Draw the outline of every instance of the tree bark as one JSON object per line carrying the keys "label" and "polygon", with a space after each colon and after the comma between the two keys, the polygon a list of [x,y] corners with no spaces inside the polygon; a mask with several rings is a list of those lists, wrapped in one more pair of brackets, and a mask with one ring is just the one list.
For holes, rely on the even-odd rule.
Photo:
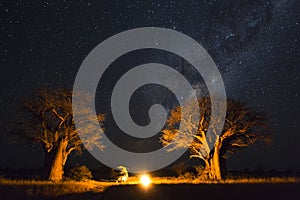
{"label": "tree bark", "polygon": [[49,175],[51,170],[52,163],[54,159],[55,155],[55,151],[53,150],[49,151],[51,152],[45,151],[44,163],[43,178],[45,179],[49,179]]}
{"label": "tree bark", "polygon": [[218,146],[217,148],[215,148],[210,161],[211,169],[211,175],[213,180],[221,180],[222,177],[221,176],[220,162],[220,158],[219,156],[220,154]]}
{"label": "tree bark", "polygon": [[219,139],[217,139],[216,143],[209,156],[205,162],[205,167],[202,173],[200,178],[211,180],[221,180],[222,178],[221,174],[220,159],[220,155],[221,143]]}
{"label": "tree bark", "polygon": [[63,179],[64,169],[64,162],[67,155],[66,154],[66,150],[68,142],[67,140],[63,139],[59,142],[59,143],[57,147],[54,151],[56,151],[53,153],[55,153],[52,161],[51,162],[51,168],[50,170],[48,179],[51,181],[60,181]]}

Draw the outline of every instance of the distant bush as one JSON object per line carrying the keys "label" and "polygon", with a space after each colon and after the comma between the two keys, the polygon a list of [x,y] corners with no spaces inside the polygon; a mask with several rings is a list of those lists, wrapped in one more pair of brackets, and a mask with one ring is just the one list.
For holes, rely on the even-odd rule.
{"label": "distant bush", "polygon": [[194,167],[196,171],[197,176],[199,176],[203,173],[204,169],[204,167],[205,166],[199,165]]}
{"label": "distant bush", "polygon": [[188,167],[188,165],[186,163],[182,162],[178,163],[173,166],[174,173],[175,172],[178,177],[181,176],[183,176],[186,171]]}
{"label": "distant bush", "polygon": [[195,176],[193,172],[185,172],[182,177],[185,179],[193,180],[195,177]]}
{"label": "distant bush", "polygon": [[92,179],[93,176],[92,175],[91,171],[85,166],[77,166],[73,168],[69,171],[68,176],[68,178],[79,181]]}
{"label": "distant bush", "polygon": [[119,166],[115,169],[112,169],[111,174],[111,178],[115,179],[118,182],[126,182],[129,176],[128,171],[129,170],[125,167],[123,166]]}

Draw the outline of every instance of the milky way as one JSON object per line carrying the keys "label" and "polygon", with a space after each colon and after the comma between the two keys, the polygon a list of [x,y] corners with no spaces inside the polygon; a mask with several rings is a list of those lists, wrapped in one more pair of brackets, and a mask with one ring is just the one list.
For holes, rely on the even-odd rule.
{"label": "milky way", "polygon": [[[262,146],[251,148],[239,154],[227,162],[232,169],[262,166],[267,168],[300,170],[300,162],[295,159],[300,151],[299,143],[300,137],[298,133],[299,123],[299,62],[300,58],[299,45],[299,3],[295,0],[247,0],[239,0],[223,1],[219,0],[189,1],[176,0],[170,1],[102,1],[18,1],[8,0],[0,3],[1,39],[0,47],[1,63],[1,76],[0,119],[3,121],[16,118],[14,111],[18,102],[28,96],[37,88],[42,86],[61,87],[72,87],[76,74],[84,58],[94,47],[107,38],[119,32],[134,28],[148,26],[155,26],[167,28],[179,31],[191,37],[201,44],[209,53],[217,65],[223,77],[228,98],[245,102],[254,109],[265,112],[270,121],[273,138],[273,143],[270,147]],[[28,145],[10,143],[12,138],[6,135],[1,135],[0,150],[1,166],[10,166],[31,167],[24,159],[29,158],[32,151]],[[173,55],[156,51],[149,53],[135,52],[140,56],[129,55],[119,62],[119,66],[134,65],[152,61],[171,65],[181,71],[181,59]],[[185,71],[187,77],[191,77],[196,86],[199,77],[195,76],[192,71]],[[107,78],[107,87],[101,87],[104,93],[108,95],[112,86]],[[109,73],[119,75],[122,71],[117,67]],[[35,166],[40,165],[40,154],[34,152],[37,156]],[[157,100],[164,98],[157,95]],[[147,108],[141,108],[144,112]]]}

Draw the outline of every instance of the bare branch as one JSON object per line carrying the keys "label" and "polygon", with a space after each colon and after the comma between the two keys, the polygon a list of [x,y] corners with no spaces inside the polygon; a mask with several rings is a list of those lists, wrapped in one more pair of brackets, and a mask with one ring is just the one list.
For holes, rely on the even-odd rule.
{"label": "bare branch", "polygon": [[[188,146],[191,151],[191,158],[197,158],[201,157],[206,160],[208,157],[202,155],[210,154],[210,149],[207,142],[206,133],[209,126],[215,135],[218,141],[215,144],[214,150],[218,148],[222,157],[228,156],[229,153],[233,153],[242,148],[244,148],[259,141],[270,142],[268,135],[263,132],[267,130],[266,120],[264,116],[248,108],[242,103],[234,101],[227,101],[227,113],[224,128],[221,135],[217,135],[215,128],[210,122],[211,118],[211,104],[208,98],[199,98],[200,117],[198,129],[196,131],[193,127],[191,117],[196,114],[191,105],[187,104],[181,107],[179,106],[170,111],[170,116],[167,121],[167,127],[162,131],[162,135],[160,139],[163,145],[168,147],[170,151],[181,148],[186,148],[188,144],[186,144],[188,136],[192,136],[196,139]],[[186,132],[182,133],[178,140],[173,140],[178,132],[178,122],[186,128]],[[186,122],[181,121],[182,114],[185,114],[189,116],[183,116]]]}

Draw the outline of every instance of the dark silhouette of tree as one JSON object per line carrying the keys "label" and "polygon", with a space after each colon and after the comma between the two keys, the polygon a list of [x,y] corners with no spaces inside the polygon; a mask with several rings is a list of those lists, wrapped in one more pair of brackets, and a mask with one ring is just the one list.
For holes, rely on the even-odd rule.
{"label": "dark silhouette of tree", "polygon": [[[172,110],[168,119],[166,127],[162,132],[160,140],[165,147],[170,151],[181,148],[190,148],[190,158],[196,158],[200,159],[205,163],[204,168],[199,178],[206,179],[219,180],[222,178],[221,173],[221,168],[220,159],[226,159],[231,155],[236,152],[255,143],[260,141],[268,143],[272,141],[267,133],[268,129],[266,118],[261,114],[246,107],[246,105],[236,101],[227,101],[227,114],[223,130],[219,136],[216,135],[216,141],[211,151],[208,144],[208,139],[205,135],[210,124],[211,116],[211,103],[209,98],[198,98],[200,113],[199,123],[197,129],[192,127],[196,127],[190,123],[194,115],[198,113],[192,109],[191,102],[181,107],[179,106]],[[185,131],[181,136],[174,139],[178,132],[180,122],[185,127]],[[181,121],[181,110],[185,112],[186,118],[191,119],[184,122]],[[187,143],[189,137],[193,136],[193,143]]]}
{"label": "dark silhouette of tree", "polygon": [[[83,145],[82,140],[85,139],[85,145],[91,145],[91,146],[103,149],[104,147],[100,140],[102,136],[95,134],[95,130],[98,129],[103,133],[104,114],[97,115],[98,120],[97,124],[91,122],[91,109],[85,105],[91,100],[91,96],[87,94],[76,94],[80,96],[80,113],[79,120],[76,124],[77,126],[80,122],[80,126],[75,128],[72,111],[72,90],[43,88],[35,92],[31,99],[23,102],[20,111],[20,119],[12,123],[9,127],[9,132],[19,135],[27,140],[36,144],[44,150],[45,154],[44,167],[46,177],[52,181],[61,181],[63,177],[65,164],[71,152],[75,151],[80,154],[83,149]],[[80,138],[77,131],[81,128],[85,129],[85,136]]]}

